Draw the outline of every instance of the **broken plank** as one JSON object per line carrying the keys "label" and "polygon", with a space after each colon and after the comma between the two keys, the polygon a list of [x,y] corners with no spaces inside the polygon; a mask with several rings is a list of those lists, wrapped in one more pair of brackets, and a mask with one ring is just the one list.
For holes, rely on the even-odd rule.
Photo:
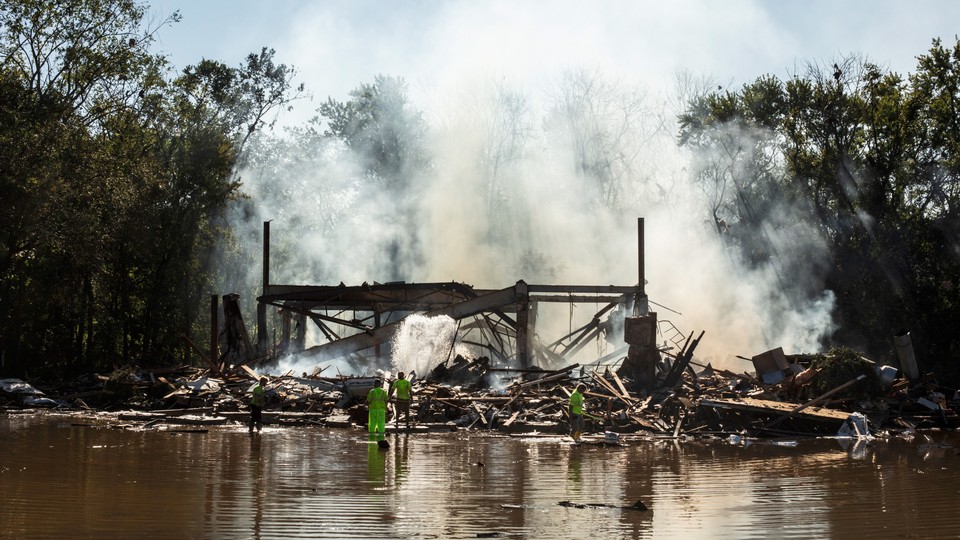
{"label": "broken plank", "polygon": [[679,415],[679,417],[676,424],[674,429],[673,436],[675,438],[677,438],[684,420],[685,419],[685,415]]}
{"label": "broken plank", "polygon": [[455,402],[484,402],[495,403],[502,402],[506,404],[512,402],[516,397],[503,396],[477,397],[475,398],[467,396],[447,397],[438,397],[434,396],[435,400],[453,404]]}
{"label": "broken plank", "polygon": [[524,388],[524,387],[557,381],[564,378],[569,377],[568,373],[565,371],[558,373],[533,380],[527,382],[521,383],[516,386],[519,388]]}
{"label": "broken plank", "polygon": [[614,396],[615,396],[619,393],[602,377],[595,372],[591,372],[590,375],[597,384],[598,385],[609,392]]}
{"label": "broken plank", "polygon": [[616,372],[617,371],[612,371],[611,374],[617,386],[620,390],[623,396],[630,398],[631,397],[629,392],[626,388],[624,384],[621,379]]}
{"label": "broken plank", "polygon": [[240,366],[242,370],[243,370],[251,377],[256,380],[259,380],[261,376],[259,375],[252,369],[246,365],[245,364],[241,364]]}
{"label": "broken plank", "polygon": [[519,409],[512,414],[508,420],[503,423],[503,427],[508,427],[516,421],[516,420],[519,416],[521,412]]}
{"label": "broken plank", "polygon": [[633,399],[620,393],[611,383],[601,376],[597,375],[595,372],[591,374],[596,381],[607,390],[615,397],[619,399],[623,402],[629,406],[634,403]]}
{"label": "broken plank", "polygon": [[652,399],[652,395],[646,398],[641,402],[638,403],[632,406],[627,409],[632,411],[638,413],[643,411],[648,405]]}

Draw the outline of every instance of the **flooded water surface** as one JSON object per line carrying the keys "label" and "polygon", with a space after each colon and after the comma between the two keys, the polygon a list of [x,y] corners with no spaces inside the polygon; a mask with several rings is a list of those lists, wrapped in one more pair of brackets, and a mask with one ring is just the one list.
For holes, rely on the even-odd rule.
{"label": "flooded water surface", "polygon": [[[133,431],[66,416],[0,415],[0,538],[565,538],[957,538],[960,534],[960,435],[936,432],[859,444],[837,439],[802,439],[794,442],[737,444],[726,441],[629,439],[624,446],[574,445],[562,437],[513,437],[468,433],[388,435],[389,448],[381,449],[361,431],[304,427],[270,427],[251,437],[242,426],[210,428],[207,432]],[[632,508],[640,500],[647,510]]]}

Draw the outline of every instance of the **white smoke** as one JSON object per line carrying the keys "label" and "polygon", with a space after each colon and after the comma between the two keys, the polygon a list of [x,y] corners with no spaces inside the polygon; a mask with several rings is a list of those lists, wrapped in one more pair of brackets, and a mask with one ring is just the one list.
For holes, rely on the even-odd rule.
{"label": "white smoke", "polygon": [[[674,101],[661,81],[639,84],[607,75],[598,69],[580,70],[552,62],[535,84],[515,70],[437,64],[433,81],[418,80],[410,92],[426,115],[431,167],[410,178],[409,198],[399,199],[365,178],[357,159],[347,149],[320,136],[323,126],[294,129],[272,145],[268,154],[242,174],[249,205],[234,217],[240,239],[248,241],[249,280],[228,285],[258,294],[261,222],[272,219],[272,283],[281,284],[355,285],[393,280],[385,246],[396,240],[404,253],[417,255],[402,262],[407,282],[458,281],[484,288],[504,288],[522,279],[530,283],[582,285],[635,285],[638,278],[637,217],[645,217],[646,291],[651,300],[679,313],[652,308],[686,334],[707,332],[696,354],[723,367],[738,368],[737,355],[749,356],[780,345],[788,352],[811,352],[831,327],[832,293],[821,289],[815,272],[795,261],[819,261],[817,237],[789,227],[773,227],[769,240],[792,259],[746,270],[709,223],[704,191],[694,185],[692,173],[699,158],[676,146],[677,127],[668,104]],[[411,319],[394,342],[393,367],[424,374],[451,346],[450,321]],[[545,343],[585,323],[601,306],[544,307],[536,330]],[[584,353],[598,356],[608,350],[602,342]],[[465,14],[451,9],[444,17],[459,20]],[[372,71],[355,85],[372,81],[376,67]],[[809,292],[804,296],[787,289],[795,287]],[[305,28],[299,39],[310,41]]]}
{"label": "white smoke", "polygon": [[[684,315],[660,312],[685,333],[707,331],[697,355],[725,367],[737,367],[736,355],[749,356],[780,345],[789,352],[810,352],[830,326],[831,295],[824,290],[807,303],[795,303],[796,294],[783,290],[784,281],[795,284],[810,277],[801,267],[745,269],[705,219],[704,193],[690,183],[691,156],[672,144],[673,127],[645,137],[614,178],[619,198],[612,204],[603,202],[597,186],[575,168],[580,155],[562,128],[547,129],[537,118],[548,110],[549,102],[521,112],[506,110],[502,92],[495,86],[446,99],[456,112],[432,112],[446,120],[430,127],[429,151],[434,158],[432,169],[413,179],[415,198],[402,204],[362,178],[346,150],[322,151],[328,141],[312,140],[320,149],[305,148],[303,139],[286,142],[297,154],[313,156],[308,160],[286,159],[243,175],[254,206],[243,223],[249,238],[258,239],[262,221],[272,219],[272,282],[279,284],[356,284],[390,281],[385,246],[391,237],[416,241],[418,258],[404,262],[409,282],[458,281],[484,288],[502,288],[523,279],[529,283],[584,285],[600,284],[635,285],[638,277],[637,217],[645,217],[646,292],[652,300]],[[536,329],[542,341],[547,343],[586,322],[602,305],[544,307]],[[395,349],[395,364],[421,372],[435,356]],[[493,147],[494,141],[507,139],[502,116],[521,113],[508,124],[523,133],[511,140],[515,147]],[[816,260],[808,255],[816,245],[801,246],[794,237],[793,258]],[[258,289],[260,270],[252,263],[250,288]],[[490,167],[491,151],[511,157]],[[630,125],[592,127],[600,135]],[[413,223],[400,213],[414,212]],[[589,355],[607,352],[587,347]],[[256,243],[249,250],[259,255]]]}

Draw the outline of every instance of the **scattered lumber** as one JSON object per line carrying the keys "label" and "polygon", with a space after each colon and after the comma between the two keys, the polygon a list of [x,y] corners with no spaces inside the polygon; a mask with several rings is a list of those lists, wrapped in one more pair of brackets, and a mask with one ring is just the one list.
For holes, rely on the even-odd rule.
{"label": "scattered lumber", "polygon": [[[493,363],[489,358],[470,359],[459,356],[443,362],[427,376],[414,379],[409,432],[467,429],[497,430],[512,434],[566,434],[569,426],[569,397],[578,384],[584,384],[586,432],[591,433],[643,433],[657,438],[721,437],[725,435],[778,436],[835,435],[853,412],[867,416],[873,429],[909,430],[927,427],[959,428],[957,391],[940,387],[931,373],[910,381],[898,378],[881,385],[867,373],[843,380],[806,357],[786,356],[774,367],[782,371],[777,383],[768,383],[758,375],[719,369],[693,361],[693,353],[703,334],[695,339],[692,333],[678,354],[662,365],[652,390],[637,384],[622,372],[599,366],[589,368],[576,363],[547,370],[536,367],[518,369]],[[202,427],[245,424],[249,421],[250,390],[268,369],[243,362],[229,367],[211,364],[208,368],[184,366],[160,369],[121,368],[109,374],[96,374],[62,387],[57,391],[37,389],[19,380],[0,379],[0,410],[10,412],[47,405],[113,412],[116,422],[129,423],[142,429],[174,429],[185,424]],[[293,371],[268,377],[264,423],[283,426],[322,426],[332,428],[365,428],[367,417],[365,395],[382,376],[323,376],[324,368],[297,376]],[[812,390],[832,386],[827,392]]]}

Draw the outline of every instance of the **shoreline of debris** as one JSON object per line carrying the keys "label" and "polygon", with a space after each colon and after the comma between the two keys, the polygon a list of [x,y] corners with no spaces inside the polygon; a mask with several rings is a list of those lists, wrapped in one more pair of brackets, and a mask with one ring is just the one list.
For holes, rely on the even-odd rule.
{"label": "shoreline of debris", "polygon": [[[753,357],[756,375],[701,366],[689,361],[678,374],[676,363],[660,366],[655,387],[648,391],[610,368],[589,368],[576,363],[553,371],[536,368],[518,369],[493,365],[488,358],[469,359],[458,356],[440,364],[422,378],[413,372],[412,428],[393,427],[393,405],[388,406],[388,432],[486,431],[507,434],[567,434],[569,395],[579,382],[585,385],[586,432],[601,435],[599,442],[621,441],[634,436],[645,438],[733,437],[767,439],[846,435],[860,437],[928,429],[960,429],[960,392],[940,386],[932,373],[906,380],[891,366],[877,366],[850,350],[838,349],[826,355],[785,355],[778,349]],[[0,413],[28,413],[41,410],[108,416],[133,427],[190,426],[247,425],[250,389],[261,375],[243,364],[219,373],[193,366],[150,370],[123,367],[108,375],[90,374],[71,381],[36,386],[17,379],[0,379]],[[268,376],[264,420],[267,425],[365,428],[367,422],[366,393],[379,381],[389,382],[390,375],[324,377],[317,369],[313,374]]]}

